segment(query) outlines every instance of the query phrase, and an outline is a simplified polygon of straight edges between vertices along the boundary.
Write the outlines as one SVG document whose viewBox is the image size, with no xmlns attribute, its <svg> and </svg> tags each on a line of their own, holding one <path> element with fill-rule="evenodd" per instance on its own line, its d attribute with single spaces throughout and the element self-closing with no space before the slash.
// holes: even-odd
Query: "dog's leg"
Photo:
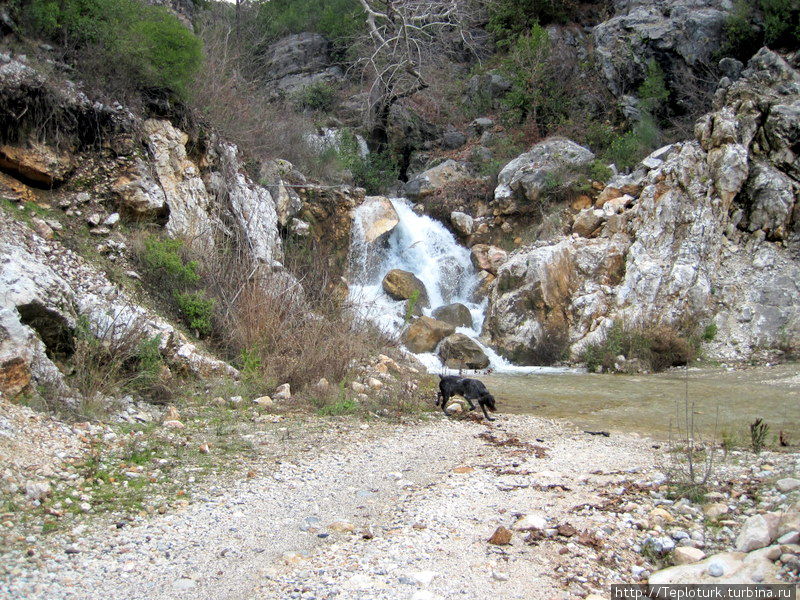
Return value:
<svg viewBox="0 0 800 600">
<path fill-rule="evenodd" d="M 442 394 L 442 401 L 441 406 L 444 413 L 447 414 L 447 405 L 449 401 L 450 397 L 446 392 Z"/>
<path fill-rule="evenodd" d="M 484 403 L 481 398 L 478 401 L 481 408 L 485 417 L 488 421 L 494 421 L 495 419 L 496 418 L 490 416 L 487 411 Z"/>
<path fill-rule="evenodd" d="M 464 398 L 467 402 L 469 406 L 469 410 L 471 411 L 475 409 L 475 406 L 471 399 L 465 396 L 464 397 Z"/>
</svg>

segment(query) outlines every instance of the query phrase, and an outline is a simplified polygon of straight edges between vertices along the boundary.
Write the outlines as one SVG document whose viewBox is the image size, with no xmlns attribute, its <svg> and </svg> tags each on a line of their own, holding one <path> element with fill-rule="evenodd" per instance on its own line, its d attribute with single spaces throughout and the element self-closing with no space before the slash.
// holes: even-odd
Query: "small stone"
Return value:
<svg viewBox="0 0 800 600">
<path fill-rule="evenodd" d="M 793 544 L 797 544 L 800 539 L 800 532 L 794 531 L 795 532 L 790 532 L 778 538 L 777 543 L 783 545 Z"/>
<path fill-rule="evenodd" d="M 29 480 L 25 485 L 25 494 L 28 499 L 33 500 L 40 500 L 50 495 L 51 491 L 51 488 L 48 482 L 44 481 L 34 482 Z"/>
<path fill-rule="evenodd" d="M 657 524 L 672 523 L 675 519 L 668 511 L 664 509 L 659 507 L 652 510 L 649 514 L 651 522 Z"/>
<path fill-rule="evenodd" d="M 200 453 L 205 454 L 209 454 L 210 452 L 210 448 L 208 443 L 204 443 L 200 445 L 198 449 Z"/>
<path fill-rule="evenodd" d="M 367 378 L 367 385 L 372 389 L 377 391 L 384 387 L 384 383 L 378 379 L 373 377 Z"/>
<path fill-rule="evenodd" d="M 519 531 L 539 530 L 543 530 L 547 528 L 547 521 L 544 516 L 537 514 L 530 514 L 521 518 L 513 525 L 512 529 Z"/>
<path fill-rule="evenodd" d="M 352 390 L 358 394 L 361 394 L 365 393 L 368 389 L 368 387 L 362 383 L 357 381 L 353 381 L 350 386 Z"/>
<path fill-rule="evenodd" d="M 233 406 L 235 406 L 240 405 L 243 401 L 243 397 L 241 396 L 233 396 L 229 398 L 228 403 Z"/>
<path fill-rule="evenodd" d="M 793 478 L 784 478 L 777 481 L 775 485 L 778 490 L 783 493 L 789 492 L 794 490 L 800 488 L 800 480 Z"/>
<path fill-rule="evenodd" d="M 263 396 L 256 398 L 252 401 L 257 405 L 265 408 L 274 406 L 274 402 L 270 396 Z"/>
<path fill-rule="evenodd" d="M 455 402 L 450 404 L 446 407 L 446 412 L 449 414 L 459 414 L 463 413 L 463 406 L 459 403 Z"/>
<path fill-rule="evenodd" d="M 285 383 L 277 387 L 272 399 L 279 400 L 287 400 L 291 398 L 291 391 L 289 383 Z"/>
<path fill-rule="evenodd" d="M 101 215 L 98 213 L 93 213 L 86 217 L 86 221 L 90 226 L 95 227 L 99 225 L 102 219 Z"/>
<path fill-rule="evenodd" d="M 167 428 L 176 429 L 184 429 L 185 425 L 181 421 L 177 420 L 167 420 L 163 422 L 163 426 Z"/>
<path fill-rule="evenodd" d="M 196 586 L 196 582 L 194 580 L 186 578 L 182 578 L 173 582 L 172 587 L 177 591 L 187 591 L 194 588 Z"/>
<path fill-rule="evenodd" d="M 704 515 L 710 519 L 716 519 L 723 515 L 728 513 L 729 509 L 727 505 L 723 503 L 719 502 L 715 502 L 707 505 L 703 509 Z"/>
<path fill-rule="evenodd" d="M 736 550 L 740 552 L 747 552 L 767 546 L 771 540 L 770 528 L 766 518 L 762 515 L 753 515 L 746 520 L 736 540 Z"/>
<path fill-rule="evenodd" d="M 120 214 L 115 212 L 111 214 L 103 220 L 103 225 L 110 227 L 112 227 L 120 221 Z"/>
<path fill-rule="evenodd" d="M 694 563 L 704 559 L 707 556 L 704 552 L 698 549 L 690 547 L 677 547 L 673 553 L 673 561 L 675 565 L 682 565 Z"/>
<path fill-rule="evenodd" d="M 39 218 L 34 218 L 30 221 L 35 232 L 40 236 L 45 239 L 52 239 L 54 235 L 53 229 L 43 220 Z"/>
<path fill-rule="evenodd" d="M 498 581 L 508 581 L 510 577 L 508 573 L 495 570 L 493 570 L 492 573 L 493 578 Z"/>
<path fill-rule="evenodd" d="M 328 529 L 335 532 L 340 533 L 355 533 L 355 526 L 347 521 L 337 521 L 328 525 Z"/>
<path fill-rule="evenodd" d="M 495 545 L 506 545 L 510 544 L 512 537 L 512 532 L 504 526 L 499 526 L 488 540 L 489 543 Z"/>
<path fill-rule="evenodd" d="M 427 570 L 429 571 L 422 571 L 414 573 L 409 577 L 417 583 L 422 586 L 427 586 L 440 574 L 434 571 Z"/>
<path fill-rule="evenodd" d="M 724 569 L 723 565 L 718 562 L 714 561 L 709 564 L 707 570 L 709 575 L 713 577 L 720 577 L 724 575 Z"/>
</svg>

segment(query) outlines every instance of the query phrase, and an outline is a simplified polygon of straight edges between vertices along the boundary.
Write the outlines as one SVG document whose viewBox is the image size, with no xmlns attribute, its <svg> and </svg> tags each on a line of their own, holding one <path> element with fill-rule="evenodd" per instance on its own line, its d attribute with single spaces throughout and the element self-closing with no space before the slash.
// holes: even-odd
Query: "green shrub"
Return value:
<svg viewBox="0 0 800 600">
<path fill-rule="evenodd" d="M 181 254 L 183 243 L 179 240 L 150 236 L 145 241 L 142 259 L 146 266 L 155 271 L 150 275 L 155 275 L 162 279 L 171 280 L 175 285 L 184 286 L 197 284 L 200 280 L 200 276 L 197 271 L 198 266 L 195 261 L 186 261 Z"/>
<path fill-rule="evenodd" d="M 616 357 L 621 355 L 629 359 L 637 358 L 647 367 L 654 372 L 662 371 L 672 366 L 686 365 L 697 357 L 697 342 L 691 335 L 686 335 L 669 326 L 659 326 L 632 328 L 627 328 L 617 321 L 612 326 L 602 342 L 587 345 L 582 354 L 581 358 L 586 364 L 589 371 L 594 372 L 600 367 L 607 371 L 613 370 Z"/>
<path fill-rule="evenodd" d="M 589 177 L 595 181 L 606 182 L 612 177 L 613 173 L 607 164 L 600 160 L 593 160 L 589 167 Z"/>
<path fill-rule="evenodd" d="M 177 17 L 164 7 L 146 5 L 135 0 L 31 0 L 22 6 L 25 15 L 24 22 L 30 32 L 46 36 L 63 47 L 66 52 L 79 63 L 81 57 L 90 56 L 110 74 L 136 87 L 156 87 L 168 89 L 180 95 L 185 95 L 188 86 L 202 59 L 201 44 L 198 38 L 181 23 Z"/>
<path fill-rule="evenodd" d="M 358 0 L 271 0 L 259 4 L 258 19 L 267 40 L 272 41 L 289 34 L 304 32 L 313 32 L 321 34 L 333 42 L 335 51 L 340 54 L 345 53 L 353 39 L 365 29 L 365 19 L 363 11 Z"/>
<path fill-rule="evenodd" d="M 542 132 L 546 133 L 565 120 L 569 112 L 570 102 L 564 95 L 562 85 L 555 76 L 550 60 L 550 41 L 547 30 L 535 23 L 529 32 L 516 38 L 501 63 L 500 71 L 508 78 L 513 86 L 501 100 L 506 110 L 504 117 L 509 123 L 515 124 L 522 123 L 529 117 L 535 122 Z"/>
<path fill-rule="evenodd" d="M 602 152 L 603 159 L 609 163 L 613 163 L 620 169 L 631 169 L 650 152 L 658 147 L 661 137 L 661 132 L 653 117 L 648 114 L 644 114 L 641 120 L 635 124 L 631 130 L 612 139 L 606 150 Z"/>
<path fill-rule="evenodd" d="M 312 110 L 324 112 L 329 112 L 334 106 L 336 98 L 336 90 L 330 85 L 324 82 L 318 82 L 311 85 L 307 86 L 296 92 L 292 98 L 293 103 L 296 109 L 301 110 Z"/>
<path fill-rule="evenodd" d="M 489 21 L 487 28 L 494 36 L 498 46 L 502 48 L 511 46 L 517 38 L 540 24 L 547 25 L 552 23 L 565 24 L 572 18 L 579 3 L 574 0 L 494 0 L 488 3 Z"/>
<path fill-rule="evenodd" d="M 656 114 L 664 105 L 668 99 L 670 94 L 666 86 L 664 72 L 655 60 L 651 59 L 647 64 L 645 79 L 639 87 L 637 93 L 642 109 L 651 114 Z"/>
<path fill-rule="evenodd" d="M 792 50 L 800 49 L 800 4 L 795 0 L 759 0 L 755 2 L 748 0 L 735 0 L 733 10 L 728 13 L 723 29 L 724 39 L 718 56 L 732 56 L 745 62 L 762 46 L 767 45 L 773 48 Z"/>
<path fill-rule="evenodd" d="M 759 0 L 763 15 L 764 41 L 768 46 L 796 50 L 800 45 L 800 4 L 795 0 Z"/>
<path fill-rule="evenodd" d="M 718 328 L 716 324 L 712 322 L 707 325 L 703 330 L 702 339 L 707 342 L 713 341 L 715 338 L 718 331 Z"/>
<path fill-rule="evenodd" d="M 174 297 L 177 305 L 184 319 L 189 327 L 197 332 L 200 337 L 206 336 L 211 333 L 213 324 L 212 319 L 216 302 L 212 299 L 207 298 L 202 290 L 194 292 L 175 292 Z"/>
<path fill-rule="evenodd" d="M 365 188 L 368 194 L 376 194 L 383 191 L 397 180 L 399 171 L 397 164 L 389 152 L 371 152 L 365 157 L 361 156 L 356 136 L 351 131 L 344 131 L 341 137 L 338 149 L 336 153 L 343 168 L 348 169 L 353 176 L 354 182 L 359 186 Z"/>
</svg>

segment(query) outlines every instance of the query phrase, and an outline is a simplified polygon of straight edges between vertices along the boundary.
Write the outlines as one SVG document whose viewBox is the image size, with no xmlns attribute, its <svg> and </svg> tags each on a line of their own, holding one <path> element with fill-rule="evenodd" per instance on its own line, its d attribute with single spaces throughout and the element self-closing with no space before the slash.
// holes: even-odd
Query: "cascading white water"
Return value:
<svg viewBox="0 0 800 600">
<path fill-rule="evenodd" d="M 471 262 L 469 250 L 458 244 L 452 234 L 438 221 L 415 213 L 407 199 L 390 199 L 400 220 L 384 245 L 367 242 L 365 223 L 372 222 L 375 204 L 367 202 L 355 210 L 349 260 L 349 298 L 361 317 L 369 320 L 391 335 L 398 336 L 405 324 L 406 302 L 392 300 L 382 289 L 382 279 L 391 269 L 400 269 L 414 273 L 425 285 L 431 305 L 422 310 L 428 317 L 437 307 L 457 302 L 469 307 L 473 320 L 473 328 L 460 327 L 456 330 L 475 340 L 487 355 L 494 370 L 506 372 L 542 370 L 535 367 L 515 367 L 478 340 L 485 316 L 486 300 L 476 302 L 473 293 L 478 283 L 477 272 Z M 418 358 L 432 371 L 441 372 L 445 369 L 435 354 L 417 354 Z"/>
</svg>

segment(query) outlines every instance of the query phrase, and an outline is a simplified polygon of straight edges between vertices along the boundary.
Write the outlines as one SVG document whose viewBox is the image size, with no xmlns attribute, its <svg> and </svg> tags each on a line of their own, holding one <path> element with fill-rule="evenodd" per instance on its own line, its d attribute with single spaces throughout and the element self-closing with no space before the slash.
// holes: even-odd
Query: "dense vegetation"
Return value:
<svg viewBox="0 0 800 600">
<path fill-rule="evenodd" d="M 201 42 L 165 7 L 149 6 L 135 0 L 31 0 L 21 4 L 19 8 L 24 17 L 23 22 L 30 32 L 42 35 L 57 43 L 67 56 L 87 74 L 96 69 L 97 76 L 111 80 L 124 81 L 139 88 L 157 87 L 167 89 L 183 97 L 202 61 Z"/>
</svg>

